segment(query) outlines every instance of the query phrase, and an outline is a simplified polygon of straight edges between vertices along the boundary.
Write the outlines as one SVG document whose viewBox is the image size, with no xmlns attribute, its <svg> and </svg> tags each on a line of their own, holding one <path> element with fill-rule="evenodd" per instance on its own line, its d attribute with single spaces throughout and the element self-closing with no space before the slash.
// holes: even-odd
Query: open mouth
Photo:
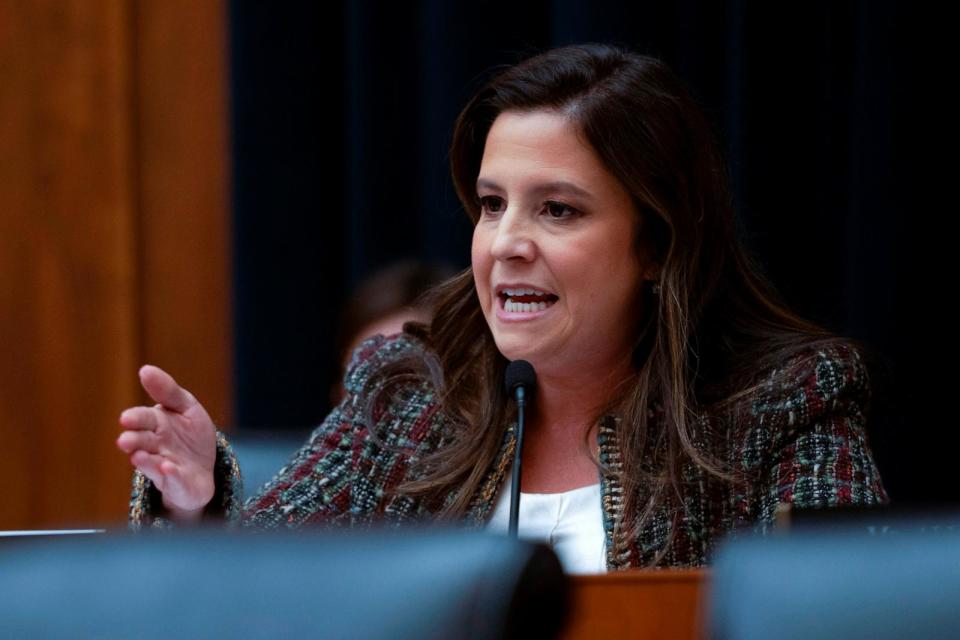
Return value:
<svg viewBox="0 0 960 640">
<path fill-rule="evenodd" d="M 509 313 L 531 313 L 545 310 L 554 304 L 559 298 L 554 294 L 530 288 L 504 288 L 497 293 L 502 309 Z"/>
</svg>

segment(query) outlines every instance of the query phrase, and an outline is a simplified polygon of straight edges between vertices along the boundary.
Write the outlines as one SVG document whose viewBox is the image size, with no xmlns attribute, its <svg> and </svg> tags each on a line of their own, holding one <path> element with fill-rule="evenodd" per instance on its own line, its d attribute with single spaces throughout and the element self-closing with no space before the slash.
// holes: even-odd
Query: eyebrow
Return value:
<svg viewBox="0 0 960 640">
<path fill-rule="evenodd" d="M 540 183 L 531 191 L 537 195 L 553 192 L 567 193 L 585 200 L 591 201 L 595 198 L 589 192 L 574 184 L 566 181 L 550 181 L 552 182 Z M 477 181 L 477 190 L 484 188 L 497 191 L 505 191 L 497 183 L 491 180 L 480 177 Z"/>
</svg>

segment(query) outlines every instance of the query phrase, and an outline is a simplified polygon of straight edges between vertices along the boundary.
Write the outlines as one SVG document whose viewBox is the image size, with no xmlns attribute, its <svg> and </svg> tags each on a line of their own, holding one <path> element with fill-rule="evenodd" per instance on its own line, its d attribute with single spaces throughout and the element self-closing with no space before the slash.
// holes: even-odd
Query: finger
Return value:
<svg viewBox="0 0 960 640">
<path fill-rule="evenodd" d="M 160 368 L 150 365 L 144 365 L 139 372 L 141 383 L 146 392 L 157 402 L 169 409 L 181 414 L 187 411 L 197 401 L 190 393 L 178 385 L 172 377 Z"/>
<path fill-rule="evenodd" d="M 128 454 L 138 450 L 142 450 L 151 453 L 158 453 L 159 449 L 158 438 L 155 433 L 148 431 L 124 431 L 117 439 L 116 443 L 118 448 Z"/>
<path fill-rule="evenodd" d="M 159 455 L 149 453 L 142 450 L 137 450 L 130 457 L 130 462 L 148 478 L 154 483 L 158 490 L 164 491 L 165 479 L 164 474 L 161 469 L 161 465 L 165 462 L 165 458 Z"/>
<path fill-rule="evenodd" d="M 119 417 L 119 422 L 125 429 L 134 430 L 146 430 L 153 431 L 157 429 L 159 416 L 156 408 L 142 407 L 135 407 L 124 410 Z"/>
</svg>

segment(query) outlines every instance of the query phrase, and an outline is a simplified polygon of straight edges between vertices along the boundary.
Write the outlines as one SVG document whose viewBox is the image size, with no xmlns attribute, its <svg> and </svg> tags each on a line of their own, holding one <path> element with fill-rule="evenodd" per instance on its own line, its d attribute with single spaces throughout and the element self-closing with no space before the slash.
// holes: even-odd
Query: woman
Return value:
<svg viewBox="0 0 960 640">
<path fill-rule="evenodd" d="M 609 46 L 589 45 L 552 50 L 501 72 L 474 96 L 456 121 L 451 152 L 452 174 L 460 199 L 475 225 L 471 268 L 434 290 L 436 313 L 429 324 L 408 324 L 401 335 L 364 342 L 345 377 L 346 397 L 263 493 L 239 507 L 238 473 L 228 447 L 196 400 L 158 368 L 141 368 L 142 385 L 159 405 L 125 410 L 118 444 L 137 468 L 131 515 L 134 526 L 154 522 L 159 509 L 182 523 L 220 514 L 259 526 L 296 526 L 313 522 L 362 523 L 437 520 L 503 528 L 505 480 L 513 453 L 513 409 L 501 385 L 507 361 L 525 358 L 538 370 L 538 387 L 523 452 L 521 534 L 526 519 L 539 526 L 538 500 L 549 500 L 555 517 L 547 529 L 568 569 L 582 571 L 645 566 L 696 566 L 705 563 L 718 540 L 740 525 L 767 529 L 780 502 L 814 507 L 887 501 L 863 431 L 869 393 L 866 368 L 855 346 L 788 312 L 744 252 L 735 236 L 732 208 L 721 158 L 704 118 L 676 78 L 657 61 Z"/>
</svg>

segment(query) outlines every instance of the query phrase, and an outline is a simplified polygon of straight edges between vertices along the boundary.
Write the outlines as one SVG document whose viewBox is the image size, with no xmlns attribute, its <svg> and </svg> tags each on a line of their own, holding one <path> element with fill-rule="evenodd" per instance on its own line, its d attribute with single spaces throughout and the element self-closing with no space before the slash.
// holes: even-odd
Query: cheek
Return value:
<svg viewBox="0 0 960 640">
<path fill-rule="evenodd" d="M 618 325 L 623 322 L 625 317 L 632 315 L 640 283 L 638 260 L 630 243 L 616 237 L 606 237 L 601 241 L 592 242 L 587 246 L 581 246 L 576 253 L 569 251 L 555 262 L 556 268 L 563 271 L 563 280 L 568 283 L 568 293 L 576 293 L 578 309 L 597 323 Z"/>
<path fill-rule="evenodd" d="M 481 300 L 482 305 L 486 305 L 486 300 L 484 294 L 489 290 L 490 280 L 491 259 L 485 235 L 479 228 L 475 228 L 471 249 L 471 264 L 476 288 Z"/>
</svg>

